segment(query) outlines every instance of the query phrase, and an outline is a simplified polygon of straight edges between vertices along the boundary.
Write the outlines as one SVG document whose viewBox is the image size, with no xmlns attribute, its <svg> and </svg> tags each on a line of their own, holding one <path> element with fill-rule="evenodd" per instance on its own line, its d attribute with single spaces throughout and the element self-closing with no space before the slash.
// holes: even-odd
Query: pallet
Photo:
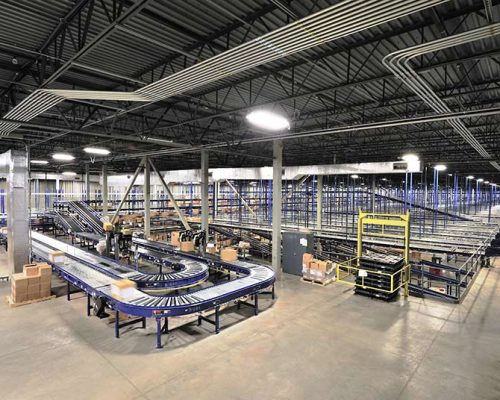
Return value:
<svg viewBox="0 0 500 400">
<path fill-rule="evenodd" d="M 13 302 L 13 301 L 10 295 L 5 297 L 7 304 L 11 307 L 17 307 L 25 305 L 32 304 L 49 300 L 57 298 L 56 297 L 56 295 L 52 295 L 47 297 L 40 298 L 26 301 L 17 303 Z"/>
<path fill-rule="evenodd" d="M 306 278 L 302 277 L 301 280 L 303 282 L 321 286 L 326 286 L 333 282 L 334 282 L 334 278 L 330 278 L 325 280 L 319 280 L 308 278 Z"/>
</svg>

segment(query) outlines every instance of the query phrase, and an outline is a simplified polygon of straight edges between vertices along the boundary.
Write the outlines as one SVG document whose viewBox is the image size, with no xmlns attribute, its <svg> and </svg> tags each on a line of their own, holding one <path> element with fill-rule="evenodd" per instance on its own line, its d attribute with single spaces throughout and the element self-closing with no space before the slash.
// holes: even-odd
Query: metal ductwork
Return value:
<svg viewBox="0 0 500 400">
<path fill-rule="evenodd" d="M 137 90 L 129 93 L 40 89 L 34 92 L 6 114 L 4 118 L 26 122 L 41 114 L 57 104 L 67 99 L 106 100 L 119 101 L 126 100 L 150 103 L 171 97 L 255 67 L 290 55 L 379 25 L 445 2 L 450 0 L 415 0 L 410 2 L 406 0 L 356 0 L 342 2 L 236 47 Z M 21 125 L 5 121 L 0 123 L 0 136 L 6 136 Z M 121 113 L 132 111 L 138 107 L 132 108 Z M 85 126 L 91 126 L 94 122 Z"/>
<path fill-rule="evenodd" d="M 383 62 L 385 66 L 389 69 L 410 89 L 435 111 L 439 113 L 451 113 L 452 111 L 443 100 L 439 98 L 433 90 L 421 76 L 413 70 L 410 64 L 411 60 L 421 55 L 457 46 L 491 37 L 500 34 L 500 24 L 493 24 L 485 27 L 466 32 L 394 52 L 384 57 Z M 457 119 L 449 119 L 448 122 L 460 136 L 478 152 L 483 158 L 488 159 L 492 158 L 488 152 L 477 140 L 463 122 Z M 500 170 L 495 162 L 491 162 L 491 165 Z"/>
</svg>

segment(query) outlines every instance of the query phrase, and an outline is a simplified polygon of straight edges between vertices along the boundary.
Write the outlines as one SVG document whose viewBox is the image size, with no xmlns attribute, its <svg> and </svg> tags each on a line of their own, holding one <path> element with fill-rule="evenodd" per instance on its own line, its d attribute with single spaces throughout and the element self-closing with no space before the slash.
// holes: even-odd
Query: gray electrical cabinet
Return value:
<svg viewBox="0 0 500 400">
<path fill-rule="evenodd" d="M 314 234 L 309 232 L 284 232 L 282 237 L 283 253 L 282 265 L 284 272 L 296 275 L 302 275 L 302 262 L 304 253 L 313 253 L 314 249 Z"/>
</svg>

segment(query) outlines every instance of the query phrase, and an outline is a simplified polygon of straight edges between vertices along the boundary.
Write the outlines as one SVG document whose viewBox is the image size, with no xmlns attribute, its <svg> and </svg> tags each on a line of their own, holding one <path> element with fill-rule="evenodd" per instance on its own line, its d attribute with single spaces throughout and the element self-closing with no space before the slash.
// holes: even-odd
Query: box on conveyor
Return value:
<svg viewBox="0 0 500 400">
<path fill-rule="evenodd" d="M 245 249 L 246 250 L 250 249 L 250 243 L 245 241 L 239 241 L 238 247 L 241 249 Z"/>
<path fill-rule="evenodd" d="M 180 242 L 180 250 L 183 252 L 193 252 L 194 250 L 194 242 L 192 241 L 182 241 L 184 242 Z"/>
<path fill-rule="evenodd" d="M 220 257 L 222 261 L 230 262 L 239 260 L 238 259 L 238 253 L 237 249 L 231 247 L 227 247 L 222 249 L 220 253 Z"/>
<path fill-rule="evenodd" d="M 173 246 L 178 247 L 180 246 L 179 238 L 180 232 L 178 231 L 172 231 L 171 233 L 171 237 L 170 242 Z"/>
<path fill-rule="evenodd" d="M 111 285 L 111 293 L 112 297 L 118 300 L 126 300 L 130 298 L 134 295 L 136 287 L 136 283 L 130 280 L 125 279 L 114 281 Z"/>
<path fill-rule="evenodd" d="M 209 254 L 216 254 L 216 247 L 214 243 L 207 243 L 206 248 L 206 253 Z"/>
<path fill-rule="evenodd" d="M 64 263 L 65 259 L 65 255 L 64 252 L 60 251 L 52 251 L 48 253 L 49 257 L 49 260 L 53 263 Z"/>
</svg>

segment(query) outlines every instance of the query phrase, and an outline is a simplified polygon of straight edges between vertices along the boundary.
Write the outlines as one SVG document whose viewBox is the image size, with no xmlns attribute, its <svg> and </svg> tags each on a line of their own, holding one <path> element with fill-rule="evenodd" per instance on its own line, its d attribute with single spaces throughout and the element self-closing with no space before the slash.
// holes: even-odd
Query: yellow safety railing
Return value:
<svg viewBox="0 0 500 400">
<path fill-rule="evenodd" d="M 402 287 L 404 288 L 404 296 L 408 296 L 409 292 L 408 288 L 411 270 L 409 257 L 410 229 L 410 213 L 400 214 L 366 213 L 359 210 L 357 237 L 357 256 L 344 262 L 337 264 L 336 273 L 336 277 L 337 281 L 351 285 L 387 293 L 392 293 Z M 404 262 L 402 268 L 397 271 L 392 273 L 373 271 L 374 270 L 366 271 L 360 267 L 360 262 L 363 252 L 363 236 L 381 237 L 397 239 L 401 239 L 404 244 L 404 250 L 403 254 Z M 364 275 L 365 272 L 373 276 L 378 276 L 390 280 L 390 290 L 375 287 L 365 284 Z M 386 227 L 393 228 L 401 227 L 402 233 L 387 232 Z M 381 226 L 379 232 L 366 230 L 365 227 Z M 357 284 L 355 280 L 351 280 L 357 276 L 361 277 L 361 282 Z"/>
</svg>

